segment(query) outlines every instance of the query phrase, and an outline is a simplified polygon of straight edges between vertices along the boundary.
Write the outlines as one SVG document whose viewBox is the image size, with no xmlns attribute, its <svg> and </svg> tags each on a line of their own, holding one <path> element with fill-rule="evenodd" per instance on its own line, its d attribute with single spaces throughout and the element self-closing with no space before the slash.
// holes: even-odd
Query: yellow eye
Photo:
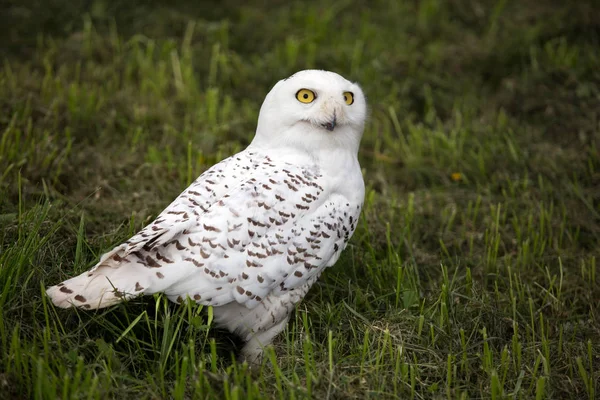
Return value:
<svg viewBox="0 0 600 400">
<path fill-rule="evenodd" d="M 302 103 L 303 103 L 307 104 L 312 102 L 315 100 L 316 96 L 314 92 L 308 89 L 300 89 L 296 94 L 296 99 Z"/>
<path fill-rule="evenodd" d="M 354 100 L 354 96 L 352 92 L 345 92 L 343 93 L 344 99 L 347 105 L 349 105 L 353 104 Z"/>
</svg>

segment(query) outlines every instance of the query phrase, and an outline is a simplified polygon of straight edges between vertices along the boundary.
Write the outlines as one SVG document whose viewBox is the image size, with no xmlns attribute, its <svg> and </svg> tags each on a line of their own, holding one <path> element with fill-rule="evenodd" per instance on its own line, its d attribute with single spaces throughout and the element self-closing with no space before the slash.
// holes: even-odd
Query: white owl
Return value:
<svg viewBox="0 0 600 400">
<path fill-rule="evenodd" d="M 260 361 L 264 349 L 285 326 L 295 305 L 300 302 L 324 269 L 335 263 L 355 230 L 364 198 L 364 184 L 357 155 L 366 117 L 366 100 L 359 86 L 332 72 L 306 69 L 278 82 L 266 97 L 261 108 L 255 138 L 245 150 L 218 163 L 205 172 L 182 193 L 150 224 L 134 236 L 101 257 L 97 265 L 87 272 L 49 288 L 46 292 L 56 306 L 95 309 L 109 306 L 134 296 L 164 292 L 171 301 L 181 302 L 188 298 L 213 308 L 215 323 L 241 336 L 246 342 L 240 355 L 250 362 Z"/>
</svg>

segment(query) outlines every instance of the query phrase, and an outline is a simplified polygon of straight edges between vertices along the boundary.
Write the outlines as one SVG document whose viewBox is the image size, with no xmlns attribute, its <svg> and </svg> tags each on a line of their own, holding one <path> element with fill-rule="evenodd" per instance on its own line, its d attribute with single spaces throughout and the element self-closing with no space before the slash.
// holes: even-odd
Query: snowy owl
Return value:
<svg viewBox="0 0 600 400">
<path fill-rule="evenodd" d="M 305 70 L 279 81 L 267 95 L 261 107 L 254 139 L 246 149 L 218 163 L 206 171 L 176 198 L 154 221 L 128 240 L 102 256 L 91 270 L 47 289 L 47 294 L 57 307 L 102 308 L 136 296 L 164 292 L 171 301 L 180 303 L 188 299 L 213 308 L 214 323 L 239 335 L 246 342 L 241 351 L 241 357 L 251 363 L 260 361 L 264 349 L 285 326 L 295 305 L 300 302 L 325 268 L 335 263 L 355 230 L 364 198 L 364 184 L 357 155 L 366 117 L 366 100 L 360 87 L 331 71 Z"/>
</svg>

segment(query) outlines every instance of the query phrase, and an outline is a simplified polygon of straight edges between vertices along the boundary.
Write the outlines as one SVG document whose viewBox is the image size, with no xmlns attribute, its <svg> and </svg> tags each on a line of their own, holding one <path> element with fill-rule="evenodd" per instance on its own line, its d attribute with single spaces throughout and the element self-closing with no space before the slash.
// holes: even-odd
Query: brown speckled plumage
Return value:
<svg viewBox="0 0 600 400">
<path fill-rule="evenodd" d="M 285 325 L 293 308 L 303 297 L 325 268 L 335 263 L 355 229 L 364 196 L 364 186 L 356 155 L 364 121 L 364 98 L 358 87 L 335 74 L 322 71 L 305 71 L 277 84 L 263 104 L 255 141 L 245 150 L 222 161 L 205 172 L 193 183 L 150 224 L 133 237 L 104 255 L 92 270 L 48 289 L 47 293 L 56 305 L 62 307 L 101 308 L 138 295 L 164 292 L 170 300 L 180 303 L 189 298 L 201 304 L 213 306 L 216 323 L 240 334 L 248 342 L 242 354 L 252 361 L 257 361 L 263 349 Z M 296 87 L 307 85 L 308 78 L 339 91 L 354 90 L 355 105 L 345 106 L 337 100 L 325 100 L 308 122 L 285 125 L 285 117 L 270 133 L 265 133 L 273 112 L 264 108 L 278 108 L 278 97 L 287 96 L 285 87 L 290 86 L 290 94 Z M 314 123 L 321 116 L 332 111 L 338 126 L 333 132 Z M 350 113 L 352 108 L 362 107 L 357 117 Z"/>
</svg>

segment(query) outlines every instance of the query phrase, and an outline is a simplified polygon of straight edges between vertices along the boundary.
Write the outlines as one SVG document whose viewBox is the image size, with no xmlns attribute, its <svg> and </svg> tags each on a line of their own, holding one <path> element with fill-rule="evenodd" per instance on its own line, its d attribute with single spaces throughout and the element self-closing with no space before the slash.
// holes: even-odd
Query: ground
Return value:
<svg viewBox="0 0 600 400">
<path fill-rule="evenodd" d="M 163 2 L 29 0 L 4 4 L 0 19 L 0 285 L 0 398 L 70 399 L 297 398 L 594 398 L 600 389 L 600 292 L 597 268 L 600 249 L 600 7 L 596 1 L 472 0 L 279 1 Z M 366 204 L 356 233 L 341 260 L 321 277 L 257 371 L 232 362 L 238 344 L 230 334 L 213 328 L 210 310 L 168 304 L 162 296 L 138 299 L 97 313 L 55 309 L 42 294 L 45 287 L 89 268 L 99 256 L 152 220 L 182 189 L 211 164 L 245 147 L 252 138 L 261 101 L 276 81 L 306 67 L 333 70 L 362 85 L 371 109 L 359 155 L 367 186 Z"/>
</svg>

